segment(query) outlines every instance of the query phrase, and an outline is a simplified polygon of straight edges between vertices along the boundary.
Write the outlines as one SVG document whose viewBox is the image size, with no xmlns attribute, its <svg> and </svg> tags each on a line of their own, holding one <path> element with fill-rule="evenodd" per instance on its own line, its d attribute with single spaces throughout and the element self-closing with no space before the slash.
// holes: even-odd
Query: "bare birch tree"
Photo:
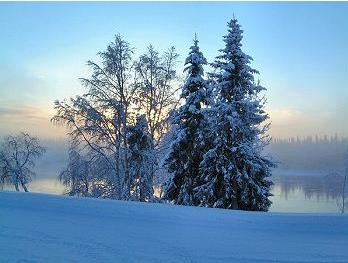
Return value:
<svg viewBox="0 0 348 263">
<path fill-rule="evenodd" d="M 178 88 L 174 88 L 177 79 L 176 70 L 178 55 L 174 47 L 169 48 L 161 57 L 151 44 L 149 46 L 146 53 L 142 55 L 136 64 L 137 80 L 137 91 L 136 102 L 139 110 L 144 112 L 148 121 L 150 133 L 157 146 L 167 131 L 168 125 L 168 117 L 171 111 L 177 107 L 179 100 L 179 96 L 177 96 Z"/>
<path fill-rule="evenodd" d="M 28 190 L 27 184 L 32 180 L 32 177 L 36 175 L 32 169 L 35 165 L 35 160 L 43 155 L 45 148 L 40 145 L 38 138 L 30 136 L 28 133 L 23 132 L 17 135 L 5 137 L 0 147 L 0 184 L 11 184 L 15 186 L 16 191 L 20 191 L 20 185 L 26 193 Z"/>
<path fill-rule="evenodd" d="M 122 199 L 127 199 L 128 193 L 123 189 L 129 189 L 122 184 L 127 183 L 126 179 L 128 171 L 126 143 L 127 133 L 127 123 L 130 117 L 131 97 L 134 92 L 132 69 L 132 55 L 133 51 L 128 42 L 123 39 L 120 35 L 116 35 L 114 42 L 108 45 L 106 51 L 98 53 L 101 60 L 100 64 L 89 60 L 87 64 L 93 72 L 91 78 L 81 78 L 82 85 L 86 88 L 87 92 L 81 96 L 75 98 L 71 98 L 69 102 L 65 101 L 55 101 L 56 114 L 52 120 L 56 122 L 66 124 L 69 129 L 69 134 L 74 142 L 91 155 L 91 161 L 103 159 L 113 171 L 113 176 L 104 178 L 104 184 L 109 185 L 107 196 L 111 198 Z"/>
<path fill-rule="evenodd" d="M 79 152 L 79 158 L 86 159 L 89 164 L 89 172 L 93 175 L 87 176 L 89 183 L 84 183 L 85 178 L 77 177 L 83 185 L 76 194 L 127 200 L 132 200 L 132 180 L 130 180 L 130 163 L 133 159 L 128 156 L 130 152 L 127 139 L 130 126 L 134 124 L 136 114 L 145 113 L 151 136 L 151 140 L 159 141 L 164 132 L 169 112 L 175 107 L 177 101 L 173 87 L 173 82 L 176 78 L 175 67 L 178 56 L 174 48 L 169 49 L 161 58 L 151 45 L 146 53 L 136 63 L 133 59 L 133 50 L 128 42 L 123 39 L 120 35 L 116 35 L 115 40 L 107 47 L 106 51 L 98 53 L 101 63 L 88 61 L 87 65 L 91 68 L 92 74 L 90 78 L 82 78 L 81 82 L 86 89 L 86 93 L 69 100 L 55 101 L 56 114 L 52 120 L 67 126 L 74 146 L 74 150 Z M 61 179 L 70 189 L 69 193 L 76 193 L 71 171 L 75 171 L 74 166 L 74 161 L 70 161 L 65 173 L 61 174 Z M 149 169 L 154 172 L 155 161 Z M 78 156 L 71 153 L 73 159 Z M 88 191 L 84 186 L 88 186 Z"/>
</svg>

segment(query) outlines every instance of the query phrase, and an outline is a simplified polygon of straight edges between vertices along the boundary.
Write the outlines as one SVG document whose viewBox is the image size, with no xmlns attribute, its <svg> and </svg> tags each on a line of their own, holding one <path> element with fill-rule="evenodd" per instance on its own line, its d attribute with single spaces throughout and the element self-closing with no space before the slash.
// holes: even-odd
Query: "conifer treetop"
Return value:
<svg viewBox="0 0 348 263">
<path fill-rule="evenodd" d="M 250 95 L 254 95 L 265 89 L 254 81 L 254 75 L 260 73 L 249 66 L 253 58 L 242 51 L 242 47 L 243 31 L 236 18 L 232 18 L 228 23 L 228 33 L 222 38 L 225 44 L 224 48 L 219 50 L 220 54 L 217 56 L 215 61 L 211 66 L 218 71 L 211 74 L 213 78 L 217 79 L 220 85 L 223 97 L 229 101 L 232 99 L 239 99 L 243 97 L 247 94 Z"/>
<path fill-rule="evenodd" d="M 185 65 L 184 72 L 188 73 L 187 74 L 187 77 L 183 88 L 182 95 L 184 97 L 186 97 L 193 92 L 197 90 L 192 87 L 195 86 L 200 86 L 204 81 L 203 77 L 204 73 L 203 65 L 207 65 L 207 61 L 206 59 L 200 50 L 198 45 L 199 41 L 196 34 L 195 33 L 195 37 L 193 41 L 195 43 L 190 47 L 190 51 L 188 56 L 185 61 Z"/>
</svg>

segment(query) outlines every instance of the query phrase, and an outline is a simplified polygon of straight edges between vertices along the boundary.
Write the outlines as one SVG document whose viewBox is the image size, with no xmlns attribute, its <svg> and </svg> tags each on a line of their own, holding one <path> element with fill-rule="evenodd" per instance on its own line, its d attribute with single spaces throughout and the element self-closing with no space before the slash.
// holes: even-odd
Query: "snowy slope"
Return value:
<svg viewBox="0 0 348 263">
<path fill-rule="evenodd" d="M 0 192 L 0 262 L 317 262 L 348 262 L 348 217 L 339 215 L 286 214 L 246 212 L 152 204 L 91 199 L 73 198 L 41 194 L 5 192 Z"/>
</svg>

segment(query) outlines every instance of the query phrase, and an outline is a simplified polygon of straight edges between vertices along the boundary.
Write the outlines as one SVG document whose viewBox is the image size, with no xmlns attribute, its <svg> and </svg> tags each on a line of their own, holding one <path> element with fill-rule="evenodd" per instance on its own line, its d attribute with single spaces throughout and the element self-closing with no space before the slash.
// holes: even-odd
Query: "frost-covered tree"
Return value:
<svg viewBox="0 0 348 263">
<path fill-rule="evenodd" d="M 177 80 L 176 67 L 178 55 L 174 47 L 169 48 L 162 56 L 156 51 L 152 45 L 149 45 L 146 53 L 140 56 L 139 60 L 135 63 L 136 79 L 136 85 L 137 87 L 135 99 L 139 112 L 145 114 L 148 124 L 150 134 L 154 141 L 156 146 L 158 145 L 165 134 L 168 130 L 168 117 L 171 111 L 176 108 L 179 101 L 177 95 L 176 97 L 177 89 L 173 89 L 173 83 Z"/>
<path fill-rule="evenodd" d="M 97 158 L 98 156 L 92 151 L 86 152 L 78 148 L 74 141 L 69 151 L 69 155 L 67 167 L 59 174 L 59 179 L 66 188 L 66 194 L 73 196 L 95 197 L 110 198 L 110 195 L 115 191 L 111 188 L 115 186 L 108 183 L 108 178 L 112 178 L 114 171 L 106 159 L 101 156 L 101 158 Z"/>
<path fill-rule="evenodd" d="M 199 185 L 199 166 L 203 158 L 204 151 L 207 146 L 207 138 L 205 135 L 206 125 L 206 121 L 204 117 L 204 106 L 207 102 L 207 88 L 206 81 L 203 77 L 204 73 L 203 66 L 208 63 L 199 48 L 197 38 L 195 38 L 193 46 L 190 47 L 189 55 L 186 59 L 184 72 L 188 73 L 184 84 L 182 88 L 182 93 L 181 97 L 185 99 L 185 103 L 180 107 L 174 118 L 173 124 L 177 126 L 175 139 L 168 157 L 165 163 L 169 171 L 173 176 L 169 182 L 165 192 L 164 197 L 176 204 L 185 205 L 195 205 L 199 204 L 199 200 L 195 199 L 193 189 Z"/>
<path fill-rule="evenodd" d="M 271 160 L 261 154 L 269 139 L 266 133 L 269 125 L 263 123 L 268 117 L 264 110 L 265 101 L 259 94 L 264 88 L 255 82 L 254 75 L 259 72 L 250 67 L 251 57 L 242 52 L 242 29 L 234 17 L 228 24 L 228 34 L 224 36 L 225 48 L 220 50 L 220 54 L 212 65 L 215 70 L 211 75 L 215 82 L 215 102 L 211 110 L 211 131 L 215 139 L 211 148 L 205 155 L 200 167 L 202 184 L 195 189 L 195 196 L 199 201 L 201 206 L 225 208 L 230 209 L 253 210 L 267 211 L 271 203 L 269 199 L 271 182 L 267 179 L 271 174 L 271 169 L 274 165 Z"/>
<path fill-rule="evenodd" d="M 45 148 L 41 146 L 38 138 L 31 136 L 27 133 L 21 133 L 15 136 L 8 136 L 4 138 L 0 146 L 0 184 L 11 184 L 15 186 L 16 191 L 20 191 L 20 185 L 26 193 L 28 190 L 27 185 L 32 179 L 32 177 L 36 175 L 32 169 L 35 165 L 35 161 L 44 154 Z"/>
<path fill-rule="evenodd" d="M 130 177 L 129 177 L 131 188 L 131 199 L 134 200 L 144 202 L 153 200 L 154 196 L 153 179 L 153 172 L 157 163 L 156 162 L 154 144 L 154 142 L 149 131 L 148 124 L 145 115 L 139 115 L 137 117 L 135 125 L 129 127 L 128 139 L 127 140 L 129 147 L 129 152 L 128 159 L 130 166 Z"/>
<path fill-rule="evenodd" d="M 160 163 L 162 158 L 165 154 L 165 152 L 168 147 L 165 138 L 171 126 L 169 117 L 173 111 L 177 106 L 179 102 L 179 96 L 177 96 L 178 87 L 175 89 L 178 78 L 176 70 L 178 55 L 174 47 L 170 48 L 161 55 L 152 45 L 149 45 L 146 52 L 136 61 L 135 66 L 136 78 L 135 78 L 137 90 L 134 95 L 138 114 L 145 114 L 148 124 L 150 135 L 154 143 L 157 162 Z M 157 184 L 161 181 L 163 181 L 163 177 L 167 178 L 162 166 L 156 165 L 152 171 L 154 180 Z M 157 189 L 162 188 L 157 185 Z"/>
<path fill-rule="evenodd" d="M 90 169 L 89 164 L 77 150 L 72 147 L 69 151 L 69 157 L 68 164 L 65 170 L 62 171 L 59 175 L 59 179 L 68 189 L 67 194 L 72 195 L 89 196 L 90 190 L 90 185 L 91 181 L 89 177 L 90 177 Z"/>
<path fill-rule="evenodd" d="M 142 55 L 140 62 L 133 60 L 133 50 L 128 42 L 118 34 L 112 43 L 108 45 L 106 51 L 98 53 L 100 57 L 99 64 L 89 60 L 87 64 L 91 67 L 92 73 L 91 77 L 81 79 L 83 85 L 86 89 L 86 93 L 66 101 L 55 101 L 56 114 L 52 120 L 64 124 L 68 127 L 70 136 L 82 157 L 89 162 L 91 177 L 88 177 L 91 182 L 91 190 L 98 189 L 97 196 L 127 200 L 132 199 L 132 182 L 130 172 L 130 164 L 128 139 L 129 125 L 133 123 L 135 116 L 139 113 L 145 113 L 150 127 L 151 138 L 157 138 L 165 128 L 164 124 L 169 110 L 172 106 L 174 100 L 172 82 L 175 77 L 175 62 L 177 55 L 174 48 L 170 49 L 163 57 L 159 57 L 153 48 L 149 54 Z"/>
<path fill-rule="evenodd" d="M 86 88 L 86 93 L 68 101 L 56 101 L 55 106 L 56 114 L 53 119 L 55 122 L 66 124 L 69 129 L 69 134 L 74 142 L 80 146 L 80 148 L 89 153 L 91 159 L 100 160 L 108 166 L 113 171 L 106 173 L 108 177 L 103 178 L 103 184 L 108 186 L 109 193 L 103 193 L 110 198 L 125 199 L 129 194 L 129 186 L 125 184 L 128 176 L 127 149 L 126 136 L 127 138 L 127 130 L 126 128 L 131 117 L 131 103 L 134 90 L 132 70 L 132 49 L 129 43 L 123 39 L 120 35 L 116 35 L 115 40 L 107 46 L 106 51 L 98 53 L 101 60 L 100 64 L 89 60 L 87 64 L 91 67 L 92 73 L 91 78 L 81 78 L 82 85 Z"/>
</svg>

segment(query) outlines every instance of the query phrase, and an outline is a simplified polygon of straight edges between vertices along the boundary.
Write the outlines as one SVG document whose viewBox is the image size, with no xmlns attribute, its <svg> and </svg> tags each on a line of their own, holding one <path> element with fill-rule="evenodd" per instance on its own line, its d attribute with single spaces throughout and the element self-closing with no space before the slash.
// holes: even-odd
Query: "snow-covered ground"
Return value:
<svg viewBox="0 0 348 263">
<path fill-rule="evenodd" d="M 329 214 L 292 214 L 247 212 L 154 204 L 56 196 L 44 194 L 0 192 L 0 262 L 246 262 L 348 262 L 348 216 Z"/>
</svg>

